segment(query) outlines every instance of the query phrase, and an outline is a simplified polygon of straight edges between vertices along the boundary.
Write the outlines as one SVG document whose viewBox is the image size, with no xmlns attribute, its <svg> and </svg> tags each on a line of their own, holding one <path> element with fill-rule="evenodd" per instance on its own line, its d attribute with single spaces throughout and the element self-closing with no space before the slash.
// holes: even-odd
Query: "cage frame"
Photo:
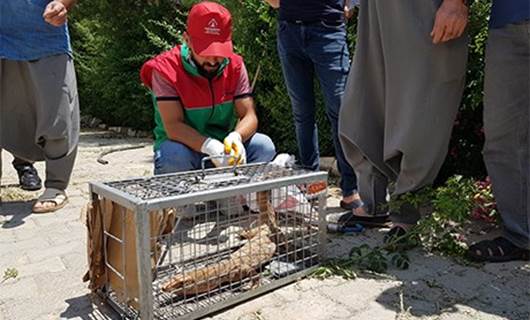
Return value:
<svg viewBox="0 0 530 320">
<path fill-rule="evenodd" d="M 301 174 L 248 183 L 212 190 L 201 191 L 192 193 L 148 200 L 144 200 L 107 185 L 111 182 L 89 182 L 89 189 L 90 199 L 94 201 L 101 197 L 112 201 L 131 211 L 135 216 L 136 253 L 138 270 L 139 297 L 139 307 L 136 311 L 140 319 L 155 320 L 154 313 L 153 281 L 150 248 L 149 211 L 158 210 L 192 204 L 202 201 L 207 201 L 231 197 L 245 193 L 262 192 L 295 184 L 307 184 L 324 181 L 327 185 L 328 172 L 322 171 L 310 171 L 304 170 Z M 205 310 L 204 308 L 189 313 L 178 318 L 184 320 L 190 320 L 197 319 L 222 310 L 296 281 L 308 275 L 327 259 L 326 252 L 327 237 L 326 226 L 326 211 L 327 187 L 315 197 L 318 201 L 318 234 L 319 242 L 318 247 L 319 263 L 311 267 L 303 269 L 267 284 L 214 304 Z M 129 319 L 127 311 L 109 297 L 109 290 L 97 292 L 123 319 Z M 197 170 L 159 175 L 155 177 L 173 176 L 195 174 L 204 176 L 209 173 L 213 173 L 222 169 Z M 123 182 L 146 179 L 151 177 L 140 177 L 118 181 Z M 258 163 L 241 166 L 246 167 L 257 165 L 265 165 L 265 163 Z M 110 284 L 106 283 L 105 289 Z"/>
</svg>

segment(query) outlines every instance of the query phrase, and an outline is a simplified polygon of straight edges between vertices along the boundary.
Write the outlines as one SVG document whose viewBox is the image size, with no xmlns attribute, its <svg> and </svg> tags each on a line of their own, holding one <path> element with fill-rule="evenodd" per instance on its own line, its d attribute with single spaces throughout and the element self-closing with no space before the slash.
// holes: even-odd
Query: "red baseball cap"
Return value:
<svg viewBox="0 0 530 320">
<path fill-rule="evenodd" d="M 215 2 L 203 1 L 193 6 L 189 13 L 187 21 L 187 32 L 191 41 L 191 46 L 196 54 L 203 56 L 211 56 L 228 57 L 233 54 L 233 47 L 231 38 L 232 34 L 232 21 L 230 12 L 223 6 Z"/>
</svg>

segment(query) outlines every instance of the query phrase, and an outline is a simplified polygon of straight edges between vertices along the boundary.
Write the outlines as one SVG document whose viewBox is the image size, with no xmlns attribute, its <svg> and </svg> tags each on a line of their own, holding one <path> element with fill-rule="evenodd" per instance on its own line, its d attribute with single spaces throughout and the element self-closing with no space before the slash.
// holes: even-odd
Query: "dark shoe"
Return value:
<svg viewBox="0 0 530 320">
<path fill-rule="evenodd" d="M 42 183 L 37 171 L 33 165 L 26 165 L 22 166 L 14 166 L 18 174 L 20 188 L 24 190 L 33 191 L 41 189 Z"/>
<path fill-rule="evenodd" d="M 345 210 L 353 210 L 362 206 L 363 204 L 361 200 L 359 199 L 355 199 L 354 201 L 347 203 L 342 200 L 340 202 L 340 207 Z"/>
<path fill-rule="evenodd" d="M 505 262 L 519 260 L 527 261 L 530 260 L 530 250 L 523 249 L 516 246 L 506 239 L 502 237 L 499 237 L 492 240 L 483 240 L 469 247 L 466 255 L 468 259 L 478 262 Z"/>
<path fill-rule="evenodd" d="M 359 224 L 367 228 L 373 228 L 384 227 L 388 226 L 390 222 L 389 215 L 384 215 L 364 216 L 354 215 L 353 211 L 348 213 L 341 216 L 338 220 L 337 224 L 342 225 L 348 227 L 354 227 Z"/>
</svg>

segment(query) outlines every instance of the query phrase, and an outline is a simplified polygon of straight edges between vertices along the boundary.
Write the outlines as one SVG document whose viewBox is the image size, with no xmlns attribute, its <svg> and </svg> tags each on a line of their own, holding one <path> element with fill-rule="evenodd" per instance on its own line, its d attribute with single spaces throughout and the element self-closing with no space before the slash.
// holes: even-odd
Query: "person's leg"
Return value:
<svg viewBox="0 0 530 320">
<path fill-rule="evenodd" d="M 528 203 L 530 199 L 530 141 L 529 137 L 530 119 L 529 111 L 530 105 L 529 89 L 530 85 L 529 65 L 530 55 L 530 23 L 516 25 L 509 25 L 501 29 L 491 29 L 489 35 L 486 59 L 485 80 L 484 117 L 485 143 L 483 154 L 487 169 L 492 181 L 493 190 L 499 212 L 501 215 L 504 227 L 503 237 L 519 248 L 530 250 L 530 212 Z"/>
<path fill-rule="evenodd" d="M 352 221 L 360 223 L 366 226 L 386 224 L 388 219 L 386 204 L 387 186 L 389 181 L 395 177 L 392 171 L 388 169 L 384 161 L 386 102 L 385 97 L 385 89 L 386 85 L 384 51 L 382 46 L 380 22 L 378 18 L 378 6 L 376 2 L 371 0 L 363 0 L 361 5 L 363 9 L 359 13 L 357 42 L 356 50 L 349 73 L 339 113 L 339 126 L 338 130 L 341 144 L 345 157 L 357 175 L 357 183 L 360 197 L 364 205 L 354 210 L 352 214 Z"/>
<path fill-rule="evenodd" d="M 155 175 L 186 171 L 201 169 L 201 159 L 207 155 L 202 154 L 191 149 L 187 146 L 181 143 L 169 140 L 166 140 L 161 144 L 159 150 L 155 151 L 154 170 Z"/>
<path fill-rule="evenodd" d="M 31 166 L 35 163 L 32 161 L 26 160 L 19 157 L 15 155 L 13 155 L 14 159 L 13 158 L 12 164 L 15 169 L 18 167 L 25 166 Z"/>
<path fill-rule="evenodd" d="M 52 159 L 48 158 L 46 161 L 46 173 L 45 188 L 52 188 L 60 190 L 66 190 L 72 173 L 76 158 L 77 154 L 77 145 L 72 151 L 58 159 Z"/>
<path fill-rule="evenodd" d="M 315 101 L 313 84 L 314 72 L 312 61 L 305 55 L 304 51 L 305 27 L 280 21 L 278 28 L 278 53 L 280 58 L 283 74 L 288 92 L 291 101 L 296 133 L 298 147 L 301 165 L 311 170 L 317 170 L 319 167 L 319 158 L 318 135 L 315 119 Z"/>
<path fill-rule="evenodd" d="M 32 83 L 33 93 L 35 101 L 33 106 L 36 118 L 35 142 L 42 150 L 46 166 L 45 190 L 33 207 L 33 212 L 42 213 L 54 211 L 64 206 L 67 200 L 65 192 L 70 180 L 77 154 L 77 148 L 79 137 L 79 105 L 74 64 L 70 56 L 63 54 L 43 58 L 37 61 L 28 63 L 29 78 Z"/>
<path fill-rule="evenodd" d="M 348 160 L 355 170 L 359 177 L 357 181 L 359 189 L 359 194 L 362 201 L 361 206 L 352 210 L 350 214 L 342 216 L 339 222 L 348 225 L 362 224 L 366 227 L 379 227 L 388 225 L 389 219 L 387 204 L 387 193 L 389 178 L 384 174 L 359 151 L 349 147 Z"/>
<path fill-rule="evenodd" d="M 64 54 L 44 58 L 29 64 L 29 74 L 34 87 L 36 123 L 35 136 L 35 141 L 42 149 L 46 164 L 46 172 L 45 187 L 64 191 L 67 187 L 72 173 L 77 151 L 77 147 L 79 136 L 79 106 L 75 70 L 72 59 L 68 55 Z"/>
<path fill-rule="evenodd" d="M 386 105 L 384 153 L 383 157 L 386 166 L 396 173 L 396 181 L 392 196 L 398 199 L 411 192 L 416 192 L 429 185 L 434 181 L 446 156 L 454 120 L 461 101 L 465 80 L 467 57 L 467 35 L 461 37 L 444 43 L 434 44 L 430 41 L 426 41 L 429 37 L 439 4 L 435 1 L 409 0 L 397 0 L 390 3 L 383 0 L 376 0 L 379 5 L 381 34 L 385 65 L 385 95 Z M 393 223 L 411 226 L 420 218 L 419 209 L 406 205 L 392 213 Z"/>
<path fill-rule="evenodd" d="M 0 148 L 5 149 L 9 152 L 14 155 L 15 159 L 12 163 L 18 174 L 21 187 L 28 190 L 38 190 L 41 186 L 41 181 L 32 165 L 35 160 L 43 160 L 41 148 L 35 142 L 36 117 L 34 105 L 35 103 L 33 84 L 28 68 L 30 63 L 22 61 L 15 61 L 4 59 L 0 59 L 0 92 L 9 92 L 10 94 L 0 95 L 0 144 Z"/>
<path fill-rule="evenodd" d="M 273 141 L 266 135 L 259 133 L 255 133 L 251 138 L 244 143 L 245 148 L 247 153 L 247 162 L 250 163 L 268 162 L 272 161 L 276 153 L 275 147 Z"/>
<path fill-rule="evenodd" d="M 348 199 L 347 203 L 353 203 L 354 196 L 357 192 L 357 179 L 352 167 L 350 166 L 345 158 L 338 136 L 338 119 L 340 110 L 342 95 L 343 95 L 349 68 L 349 54 L 346 39 L 346 33 L 344 25 L 338 26 L 330 26 L 322 25 L 311 28 L 311 41 L 309 44 L 308 52 L 315 66 L 315 70 L 323 93 L 326 109 L 326 113 L 331 126 L 332 139 L 334 146 L 338 169 L 341 175 L 340 187 L 344 198 Z"/>
<path fill-rule="evenodd" d="M 38 172 L 34 166 L 32 161 L 30 161 L 20 158 L 13 154 L 14 158 L 12 162 L 13 166 L 17 172 L 19 180 L 19 184 L 21 189 L 31 191 L 38 190 L 42 187 L 42 183 L 40 177 L 38 176 Z"/>
<path fill-rule="evenodd" d="M 386 197 L 387 197 L 388 178 L 383 174 L 366 159 L 363 158 L 358 161 L 355 166 L 356 171 L 359 173 L 359 178 L 358 185 L 359 183 L 360 196 L 363 202 L 363 207 L 357 210 L 357 214 L 363 214 L 365 213 L 370 216 L 380 216 L 378 215 L 387 216 L 388 212 Z"/>
</svg>

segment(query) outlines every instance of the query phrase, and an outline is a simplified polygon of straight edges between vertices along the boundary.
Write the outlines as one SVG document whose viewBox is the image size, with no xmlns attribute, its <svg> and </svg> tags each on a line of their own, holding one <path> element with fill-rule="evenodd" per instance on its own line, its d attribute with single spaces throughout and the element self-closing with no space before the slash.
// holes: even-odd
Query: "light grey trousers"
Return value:
<svg viewBox="0 0 530 320">
<path fill-rule="evenodd" d="M 484 126 L 486 139 L 483 154 L 487 169 L 492 181 L 493 190 L 504 226 L 504 236 L 515 245 L 522 248 L 530 249 L 530 141 L 530 23 L 526 22 L 522 24 L 512 24 L 499 29 L 490 29 L 486 55 L 484 114 Z"/>
<path fill-rule="evenodd" d="M 344 153 L 358 175 L 359 192 L 367 210 L 372 214 L 385 214 L 389 210 L 385 206 L 389 183 L 394 183 L 392 195 L 396 196 L 415 191 L 429 185 L 434 181 L 445 158 L 454 121 L 461 99 L 464 86 L 467 58 L 467 35 L 438 45 L 433 44 L 430 35 L 440 0 L 361 0 L 359 17 L 357 45 L 342 104 L 339 122 L 339 131 Z M 415 223 L 420 215 L 415 212 L 397 212 L 392 214 L 392 220 L 404 223 Z"/>
<path fill-rule="evenodd" d="M 46 57 L 35 61 L 16 61 L 4 59 L 0 59 L 0 150 L 5 149 L 20 158 L 30 161 L 45 161 L 46 165 L 45 187 L 64 190 L 68 185 L 75 161 L 79 136 L 79 107 L 75 71 L 72 59 L 69 55 L 64 54 Z"/>
</svg>

